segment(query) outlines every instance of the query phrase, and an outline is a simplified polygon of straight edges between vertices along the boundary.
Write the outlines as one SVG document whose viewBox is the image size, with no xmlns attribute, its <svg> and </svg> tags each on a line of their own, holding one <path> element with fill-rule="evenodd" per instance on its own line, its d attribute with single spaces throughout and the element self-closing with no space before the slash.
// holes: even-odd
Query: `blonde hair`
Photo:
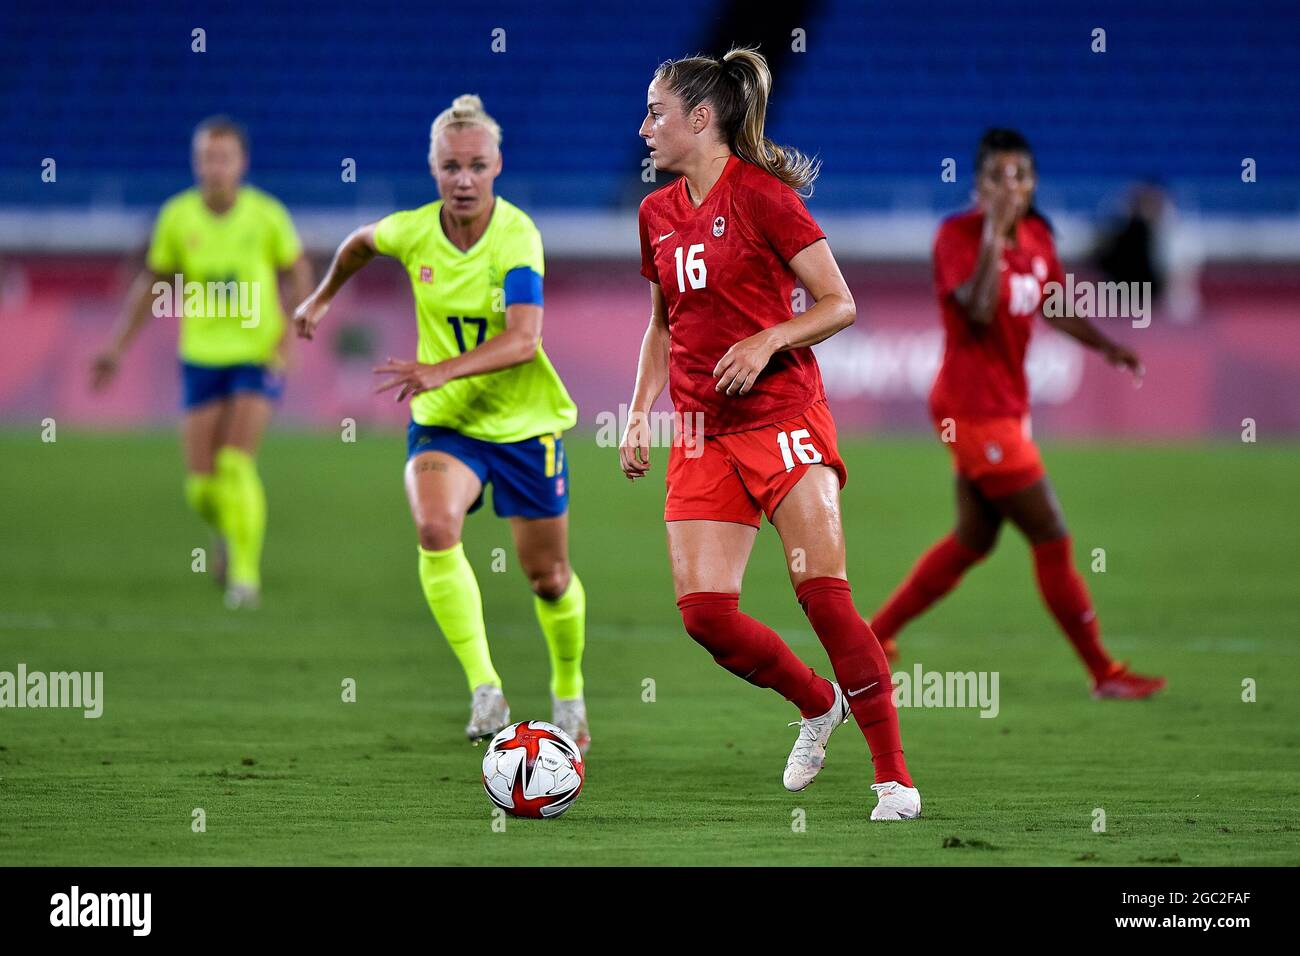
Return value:
<svg viewBox="0 0 1300 956">
<path fill-rule="evenodd" d="M 450 107 L 439 114 L 431 125 L 429 154 L 432 161 L 437 139 L 448 128 L 464 128 L 472 126 L 480 126 L 489 132 L 499 149 L 503 135 L 497 121 L 484 110 L 482 101 L 477 94 L 463 94 L 456 97 Z"/>
<path fill-rule="evenodd" d="M 721 59 L 701 56 L 666 61 L 656 69 L 655 81 L 667 87 L 682 100 L 684 109 L 687 113 L 706 100 L 711 103 L 718 118 L 719 126 L 730 149 L 740 158 L 770 173 L 792 188 L 812 193 L 812 186 L 820 170 L 820 161 L 807 156 L 796 149 L 774 143 L 764 133 L 765 117 L 772 84 L 772 77 L 765 58 L 755 47 L 731 48 Z"/>
</svg>

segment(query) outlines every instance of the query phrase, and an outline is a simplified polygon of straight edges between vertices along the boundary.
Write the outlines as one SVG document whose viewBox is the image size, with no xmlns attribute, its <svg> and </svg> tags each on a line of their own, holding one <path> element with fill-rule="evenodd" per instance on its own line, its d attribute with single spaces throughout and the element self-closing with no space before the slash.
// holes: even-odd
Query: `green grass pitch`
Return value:
<svg viewBox="0 0 1300 956">
<path fill-rule="evenodd" d="M 0 710 L 0 864 L 982 864 L 986 865 L 1300 864 L 1300 672 L 1296 445 L 1047 445 L 1046 454 L 1111 651 L 1171 680 L 1168 692 L 1148 703 L 1091 701 L 1081 669 L 1036 597 L 1026 545 L 1011 532 L 950 598 L 903 634 L 904 669 L 1000 672 L 1000 714 L 988 720 L 971 709 L 903 709 L 904 747 L 924 799 L 925 818 L 912 824 L 871 825 L 867 748 L 852 724 L 835 735 L 823 776 L 804 794 L 786 794 L 780 776 L 794 734 L 788 705 L 725 674 L 682 632 L 669 581 L 661 517 L 664 450 L 657 451 L 652 479 L 631 486 L 589 435 L 570 435 L 573 559 L 589 593 L 587 692 L 594 738 L 585 793 L 560 821 L 511 821 L 498 833 L 478 779 L 481 751 L 462 739 L 469 694 L 417 588 L 414 539 L 401 488 L 402 438 L 363 429 L 355 445 L 324 434 L 272 433 L 260 459 L 271 505 L 262 611 L 228 613 L 211 582 L 190 570 L 192 550 L 208 539 L 182 501 L 179 450 L 173 435 L 61 433 L 46 445 L 35 429 L 0 436 L 0 669 L 104 671 L 104 716 L 90 721 L 74 710 Z M 951 518 L 949 471 L 942 449 L 926 441 L 853 440 L 843 448 L 852 475 L 844 497 L 852 585 L 860 611 L 869 615 Z M 492 647 L 516 719 L 549 718 L 545 651 L 506 525 L 487 512 L 468 520 L 465 545 L 480 577 Z M 793 598 L 774 531 L 763 528 L 748 573 L 741 607 L 776 627 L 811 664 L 828 672 L 825 656 Z M 1087 571 L 1092 548 L 1106 549 L 1106 573 Z M 357 702 L 341 701 L 341 681 L 356 679 Z M 191 832 L 193 809 L 205 810 L 206 833 Z M 491 571 L 494 548 L 506 549 L 505 573 Z M 1256 681 L 1256 702 L 1242 702 L 1244 679 Z M 1105 811 L 1105 832 L 1094 832 L 1095 809 Z"/>
</svg>

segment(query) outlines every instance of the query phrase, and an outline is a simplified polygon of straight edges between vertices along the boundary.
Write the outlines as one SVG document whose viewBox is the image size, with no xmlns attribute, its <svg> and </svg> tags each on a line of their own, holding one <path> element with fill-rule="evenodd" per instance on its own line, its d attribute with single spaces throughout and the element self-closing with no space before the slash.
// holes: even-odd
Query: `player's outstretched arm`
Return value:
<svg viewBox="0 0 1300 956">
<path fill-rule="evenodd" d="M 1137 354 L 1132 350 L 1108 337 L 1089 320 L 1083 316 L 1067 316 L 1044 318 L 1049 324 L 1085 345 L 1103 354 L 1112 365 L 1128 369 L 1139 382 L 1144 374 L 1144 368 Z"/>
<path fill-rule="evenodd" d="M 804 248 L 789 261 L 790 267 L 814 299 L 814 306 L 803 313 L 762 331 L 733 345 L 714 368 L 715 390 L 731 395 L 744 395 L 749 391 L 773 354 L 817 344 L 853 324 L 856 318 L 856 305 L 827 242 L 821 239 Z"/>
<path fill-rule="evenodd" d="M 138 274 L 128 292 L 126 309 L 115 327 L 109 346 L 97 355 L 92 365 L 91 382 L 93 390 L 99 390 L 107 386 L 117 372 L 122 356 L 143 327 L 147 324 L 152 316 L 153 287 L 155 283 L 168 281 L 151 269 L 145 268 Z"/>
<path fill-rule="evenodd" d="M 670 344 L 666 305 L 659 283 L 651 282 L 651 316 L 641 347 L 636 378 L 625 431 L 620 441 L 620 467 L 630 481 L 647 474 L 650 464 L 650 431 L 648 419 L 649 412 L 662 393 L 668 379 L 669 349 Z"/>
<path fill-rule="evenodd" d="M 399 402 L 407 397 L 438 388 L 455 379 L 494 372 L 531 361 L 537 353 L 541 338 L 543 310 L 541 306 L 529 303 L 514 303 L 506 307 L 505 328 L 482 344 L 450 359 L 435 363 L 421 363 L 417 361 L 388 359 L 385 364 L 374 368 L 375 372 L 394 376 L 375 388 L 378 393 L 401 386 L 395 399 Z"/>
<path fill-rule="evenodd" d="M 374 236 L 377 222 L 360 227 L 348 236 L 338 248 L 321 283 L 295 308 L 293 320 L 298 336 L 310 340 L 329 307 L 333 298 L 351 276 L 362 268 L 378 254 Z"/>
</svg>

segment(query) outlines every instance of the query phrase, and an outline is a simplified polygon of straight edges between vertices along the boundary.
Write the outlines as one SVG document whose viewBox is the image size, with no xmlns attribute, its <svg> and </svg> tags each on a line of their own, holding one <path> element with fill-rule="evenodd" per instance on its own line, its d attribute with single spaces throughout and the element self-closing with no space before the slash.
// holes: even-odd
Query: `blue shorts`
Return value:
<svg viewBox="0 0 1300 956">
<path fill-rule="evenodd" d="M 181 362 L 182 392 L 182 407 L 188 411 L 213 400 L 226 398 L 237 393 L 248 392 L 260 394 L 272 400 L 279 400 L 283 390 L 283 376 L 266 365 L 242 364 L 223 366 L 204 366 Z"/>
<path fill-rule="evenodd" d="M 484 485 L 492 484 L 494 512 L 501 517 L 548 518 L 563 515 L 568 509 L 568 484 L 567 459 L 559 432 L 508 443 L 495 443 L 472 438 L 445 427 L 422 425 L 412 421 L 408 427 L 408 459 L 425 452 L 438 451 L 451 455 L 469 467 Z M 484 498 L 482 492 L 469 510 L 471 514 L 482 506 Z"/>
</svg>

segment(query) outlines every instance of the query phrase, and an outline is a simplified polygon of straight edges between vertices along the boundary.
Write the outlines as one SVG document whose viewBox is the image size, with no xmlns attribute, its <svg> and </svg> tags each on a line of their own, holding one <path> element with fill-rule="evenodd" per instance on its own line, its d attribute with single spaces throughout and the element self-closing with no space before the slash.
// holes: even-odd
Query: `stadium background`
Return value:
<svg viewBox="0 0 1300 956">
<path fill-rule="evenodd" d="M 1285 121 L 1300 94 L 1300 49 L 1293 6 L 1266 2 L 1239 16 L 1212 2 L 1009 7 L 971 3 L 871 7 L 850 3 L 789 4 L 758 19 L 744 3 L 658 5 L 651 16 L 571 3 L 420 11 L 379 1 L 360 19 L 350 4 L 274 8 L 66 4 L 58 17 L 30 3 L 12 13 L 0 44 L 3 102 L 0 317 L 0 419 L 96 425 L 168 422 L 175 414 L 174 322 L 157 320 L 135 347 L 113 391 L 91 395 L 85 369 L 119 311 L 161 200 L 190 184 L 188 133 L 201 117 L 226 112 L 248 125 L 252 141 L 251 181 L 283 199 L 318 266 L 354 225 L 435 196 L 425 159 L 429 121 L 459 92 L 478 92 L 504 128 L 505 169 L 497 191 L 536 216 L 548 250 L 546 348 L 577 398 L 583 428 L 628 399 L 648 296 L 636 267 L 635 204 L 658 183 L 642 181 L 644 150 L 636 135 L 648 76 L 663 58 L 758 41 L 775 67 L 770 135 L 823 158 L 823 174 L 810 201 L 853 285 L 860 324 L 818 348 L 837 418 L 848 431 L 925 430 L 924 401 L 942 345 L 926 257 L 937 220 L 967 204 L 973 146 L 986 125 L 1019 126 L 1037 149 L 1041 206 L 1056 226 L 1067 270 L 1096 280 L 1093 251 L 1138 181 L 1157 181 L 1172 205 L 1155 234 L 1169 285 L 1150 329 L 1112 328 L 1143 354 L 1150 374 L 1140 392 L 1063 336 L 1040 329 L 1030 366 L 1040 435 L 1192 436 L 1235 433 L 1247 416 L 1268 434 L 1300 431 L 1300 329 L 1294 309 L 1300 285 L 1300 129 Z M 409 293 L 399 269 L 387 262 L 368 271 L 337 301 L 324 344 L 300 350 L 279 423 L 326 425 L 347 417 L 400 425 L 404 410 L 368 396 L 370 359 L 414 351 Z M 1107 30 L 1106 52 L 1091 51 L 1093 28 Z M 193 28 L 205 30 L 206 53 L 191 52 Z M 1242 160 L 1255 159 L 1256 182 L 1242 182 Z M 941 181 L 944 159 L 955 159 L 956 182 Z M 56 182 L 42 181 L 44 159 L 56 160 Z M 344 160 L 355 161 L 355 183 L 341 176 Z"/>
</svg>

